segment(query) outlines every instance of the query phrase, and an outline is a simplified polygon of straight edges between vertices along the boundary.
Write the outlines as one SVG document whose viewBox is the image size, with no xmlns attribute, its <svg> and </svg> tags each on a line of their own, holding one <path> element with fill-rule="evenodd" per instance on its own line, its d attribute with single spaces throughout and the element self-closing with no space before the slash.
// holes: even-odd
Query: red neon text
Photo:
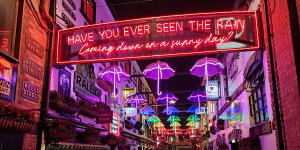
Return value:
<svg viewBox="0 0 300 150">
<path fill-rule="evenodd" d="M 210 30 L 211 28 L 211 20 L 200 20 L 202 21 L 196 20 L 198 21 L 188 21 L 191 31 L 192 31 L 196 30 L 194 31 L 205 30 Z"/>
<path fill-rule="evenodd" d="M 146 24 L 144 25 L 137 25 L 133 27 L 124 27 L 123 29 L 123 33 L 125 37 L 131 36 L 132 34 L 132 36 L 141 35 L 139 36 L 143 35 L 150 34 L 150 25 Z"/>
<path fill-rule="evenodd" d="M 71 35 L 73 36 L 69 36 L 67 37 L 68 45 L 72 45 L 82 43 L 94 41 L 94 37 L 92 32 L 88 32 L 90 33 L 79 34 L 75 36 Z"/>
<path fill-rule="evenodd" d="M 102 40 L 114 38 L 116 39 L 120 37 L 120 32 L 119 28 L 114 28 L 116 29 L 108 29 L 101 31 L 98 32 Z"/>
<path fill-rule="evenodd" d="M 245 27 L 245 19 L 241 20 L 242 19 L 238 19 L 228 20 L 218 19 L 216 22 L 216 29 L 229 29 L 233 30 L 234 28 L 234 30 L 239 29 L 244 29 Z"/>
<path fill-rule="evenodd" d="M 158 23 L 156 27 L 157 27 L 157 32 L 160 33 L 170 33 L 179 32 L 183 32 L 183 22 L 172 22 L 168 23 Z"/>
</svg>

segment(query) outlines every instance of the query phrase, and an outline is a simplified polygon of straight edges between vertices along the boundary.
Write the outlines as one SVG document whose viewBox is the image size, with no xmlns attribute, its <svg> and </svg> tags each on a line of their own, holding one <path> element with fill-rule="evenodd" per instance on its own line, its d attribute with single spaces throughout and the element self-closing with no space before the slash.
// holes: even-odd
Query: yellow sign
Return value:
<svg viewBox="0 0 300 150">
<path fill-rule="evenodd" d="M 126 101 L 128 97 L 135 94 L 135 89 L 133 88 L 124 88 L 123 91 L 123 101 Z"/>
</svg>

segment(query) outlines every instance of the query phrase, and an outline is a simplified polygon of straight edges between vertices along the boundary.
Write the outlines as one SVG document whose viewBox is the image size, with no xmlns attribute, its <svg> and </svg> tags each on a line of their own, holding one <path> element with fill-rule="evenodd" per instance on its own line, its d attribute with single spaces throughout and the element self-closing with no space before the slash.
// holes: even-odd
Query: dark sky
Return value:
<svg viewBox="0 0 300 150">
<path fill-rule="evenodd" d="M 228 11 L 232 10 L 234 0 L 106 0 L 112 11 L 114 15 L 116 20 L 124 20 L 138 18 L 158 16 L 171 15 L 189 13 L 209 12 L 224 11 Z M 185 125 L 187 123 L 186 119 L 191 114 L 184 113 L 192 104 L 187 99 L 193 90 L 204 89 L 200 85 L 203 79 L 190 75 L 189 70 L 194 64 L 197 60 L 204 57 L 204 55 L 197 56 L 182 57 L 170 58 L 163 58 L 159 60 L 168 63 L 172 68 L 176 70 L 176 75 L 167 80 L 163 80 L 161 83 L 161 90 L 173 92 L 180 100 L 174 105 L 182 112 L 178 115 L 181 119 L 182 128 L 186 128 Z M 165 115 L 161 113 L 165 107 L 159 107 L 158 115 L 167 128 L 169 127 L 169 123 L 166 121 L 169 116 Z M 153 62 L 157 61 L 157 59 L 139 60 L 138 63 L 143 71 L 146 67 L 146 66 Z M 156 91 L 156 81 L 151 79 L 146 79 L 152 88 L 152 91 Z M 213 57 L 216 55 L 211 55 L 208 57 Z"/>
</svg>

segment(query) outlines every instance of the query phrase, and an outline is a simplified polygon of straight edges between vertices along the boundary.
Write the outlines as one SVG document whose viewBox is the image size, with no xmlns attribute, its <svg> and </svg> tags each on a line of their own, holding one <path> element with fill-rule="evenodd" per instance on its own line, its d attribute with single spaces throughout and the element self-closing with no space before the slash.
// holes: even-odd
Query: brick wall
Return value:
<svg viewBox="0 0 300 150">
<path fill-rule="evenodd" d="M 290 149 L 300 149 L 300 121 L 299 117 L 300 113 L 300 105 L 299 88 L 297 76 L 295 60 L 292 37 L 291 33 L 290 24 L 288 7 L 287 0 L 276 1 L 270 0 L 268 5 L 269 9 L 269 14 L 272 38 L 272 45 L 274 54 L 275 72 L 277 84 L 276 85 L 277 88 L 281 114 L 283 115 L 282 121 L 284 141 L 285 141 L 285 148 Z M 268 48 L 266 29 L 265 15 L 263 18 L 265 39 L 266 48 Z M 263 6 L 263 0 L 261 0 L 261 6 Z M 270 58 L 268 57 L 268 62 L 270 62 Z M 271 75 L 270 69 L 269 65 L 269 72 Z M 267 49 L 268 55 L 269 56 L 269 52 Z M 275 116 L 275 112 L 273 115 Z M 274 103 L 273 108 L 274 110 Z"/>
</svg>

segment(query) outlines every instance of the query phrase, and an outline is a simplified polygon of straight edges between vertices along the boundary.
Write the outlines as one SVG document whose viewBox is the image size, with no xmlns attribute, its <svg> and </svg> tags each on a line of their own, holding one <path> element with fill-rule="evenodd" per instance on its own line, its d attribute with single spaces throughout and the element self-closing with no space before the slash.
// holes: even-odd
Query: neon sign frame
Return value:
<svg viewBox="0 0 300 150">
<path fill-rule="evenodd" d="M 117 119 L 117 124 L 114 125 L 117 126 L 117 133 L 115 133 L 112 131 L 112 127 L 114 123 L 114 120 L 111 121 L 113 122 L 109 124 L 109 133 L 113 134 L 117 136 L 121 135 L 120 134 L 120 119 L 119 115 L 118 115 L 115 113 L 113 113 L 113 117 L 116 117 Z"/>
<path fill-rule="evenodd" d="M 218 12 L 202 13 L 188 14 L 165 16 L 153 17 L 136 19 L 120 21 L 87 26 L 70 28 L 58 31 L 58 41 L 56 63 L 59 64 L 70 64 L 87 63 L 111 61 L 128 60 L 133 60 L 155 58 L 170 57 L 185 56 L 201 54 L 208 54 L 239 51 L 248 50 L 258 50 L 262 48 L 260 37 L 258 30 L 258 19 L 256 11 L 231 11 L 227 12 Z M 254 23 L 252 23 L 253 29 L 253 41 L 254 45 L 249 47 L 234 48 L 224 49 L 206 49 L 198 51 L 179 52 L 160 54 L 133 56 L 135 55 L 129 55 L 125 57 L 116 57 L 102 58 L 75 60 L 62 60 L 61 57 L 65 52 L 62 51 L 62 43 L 66 44 L 70 44 L 69 37 L 67 37 L 67 42 L 60 39 L 62 35 L 68 32 L 75 32 L 85 30 L 89 30 L 101 28 L 106 28 L 112 26 L 116 26 L 126 24 L 136 24 L 135 34 L 139 33 L 144 34 L 149 32 L 149 28 L 144 26 L 144 29 L 139 30 L 138 24 L 141 24 L 150 20 L 155 20 L 176 18 L 189 17 L 214 17 L 219 16 L 230 17 L 233 15 L 235 16 L 240 15 L 253 15 L 253 19 Z M 156 43 L 151 41 L 143 44 L 137 43 L 131 43 L 126 47 L 129 47 L 126 51 L 146 49 L 150 51 L 155 48 L 155 44 L 160 44 L 158 45 L 162 47 L 167 46 L 166 41 L 160 41 Z M 77 41 L 84 43 L 80 50 L 78 50 L 74 56 L 81 57 L 78 55 L 90 55 L 90 53 L 102 52 L 105 54 L 102 50 L 109 50 L 110 47 L 105 46 L 101 48 L 101 46 L 97 47 L 92 47 L 82 52 L 84 46 L 89 44 L 81 42 L 84 41 L 82 35 L 81 36 L 82 39 L 77 40 L 74 36 L 73 39 L 73 44 L 77 44 Z M 175 45 L 175 46 L 188 49 L 188 46 L 195 45 L 195 39 L 188 39 L 190 40 L 179 39 L 183 41 L 176 40 L 180 42 Z M 89 40 L 94 42 L 93 36 L 90 35 L 90 33 L 85 33 L 85 41 Z M 217 45 L 218 39 L 216 38 L 211 41 L 207 41 L 208 38 L 204 38 L 203 37 L 202 42 L 206 39 L 205 44 L 210 42 Z M 111 41 L 118 40 L 119 37 L 112 34 L 115 34 L 111 32 L 111 36 L 108 38 L 116 38 L 114 39 L 107 39 Z M 229 32 L 227 37 L 222 37 L 230 39 L 233 36 Z M 205 25 L 202 25 L 202 31 L 205 27 L 205 30 L 210 28 Z M 162 30 L 157 29 L 157 33 L 163 30 L 165 30 L 164 27 L 158 28 Z M 124 36 L 127 36 L 127 29 L 125 30 L 126 27 L 124 27 Z M 130 44 L 137 44 L 130 49 L 130 45 Z M 171 24 L 170 27 L 165 27 L 171 32 Z M 173 49 L 174 44 L 168 48 Z M 215 26 L 219 26 L 219 24 L 215 22 Z M 107 56 L 112 52 L 108 51 Z M 119 45 L 119 46 L 123 46 L 123 42 Z M 179 30 L 181 30 L 179 24 L 178 26 Z M 158 24 L 163 22 L 155 22 Z M 234 25 L 238 26 L 238 22 Z M 132 33 L 134 32 L 130 26 Z M 117 49 L 117 45 L 113 48 Z M 195 25 L 192 22 L 191 26 Z M 224 24 L 226 28 L 227 24 L 228 23 Z M 191 32 L 194 27 L 191 27 Z M 120 52 L 123 49 L 119 48 Z M 176 32 L 174 29 L 173 27 L 173 31 Z M 103 40 L 108 40 L 106 39 L 100 39 Z M 211 37 L 211 34 L 208 36 Z M 103 34 L 101 37 L 103 38 Z M 69 45 L 70 47 L 73 45 Z M 198 22 L 197 27 L 198 29 Z"/>
</svg>

